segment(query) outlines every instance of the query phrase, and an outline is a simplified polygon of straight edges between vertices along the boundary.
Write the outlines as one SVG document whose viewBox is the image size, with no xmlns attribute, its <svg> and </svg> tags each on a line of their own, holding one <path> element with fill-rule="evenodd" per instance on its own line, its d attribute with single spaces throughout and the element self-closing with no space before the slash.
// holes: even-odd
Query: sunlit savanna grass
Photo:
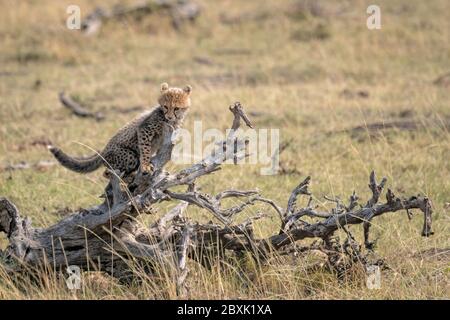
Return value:
<svg viewBox="0 0 450 320">
<path fill-rule="evenodd" d="M 282 141 L 293 141 L 280 159 L 301 173 L 292 175 L 260 176 L 258 166 L 224 167 L 221 171 L 197 181 L 204 191 L 214 193 L 227 188 L 260 189 L 263 194 L 284 206 L 291 189 L 308 174 L 313 177 L 311 189 L 319 204 L 330 207 L 322 195 L 348 197 L 355 189 L 364 201 L 369 197 L 368 178 L 371 169 L 388 178 L 388 185 L 399 196 L 425 194 L 434 201 L 434 236 L 427 239 L 420 237 L 422 218 L 418 214 L 409 222 L 404 213 L 388 214 L 374 220 L 373 236 L 379 237 L 377 253 L 386 259 L 392 270 L 383 273 L 382 290 L 367 290 L 363 276 L 343 284 L 327 273 L 307 274 L 303 263 L 274 263 L 264 268 L 247 266 L 255 275 L 248 279 L 230 266 L 207 271 L 193 264 L 188 279 L 191 298 L 262 298 L 266 299 L 376 298 L 449 298 L 449 256 L 442 258 L 412 256 L 422 250 L 449 247 L 450 158 L 450 133 L 440 122 L 450 121 L 450 88 L 433 84 L 435 78 L 450 71 L 449 3 L 445 0 L 419 1 L 377 1 L 382 11 L 382 30 L 369 31 L 366 26 L 366 9 L 370 1 L 319 2 L 324 12 L 318 16 L 298 14 L 294 1 L 200 1 L 204 12 L 195 24 L 185 26 L 181 32 L 172 30 L 168 17 L 152 16 L 139 22 L 126 21 L 106 23 L 98 36 L 87 37 L 65 28 L 67 4 L 79 4 L 83 15 L 95 8 L 91 1 L 20 1 L 4 0 L 0 17 L 0 166 L 23 161 L 32 162 L 52 158 L 44 147 L 31 145 L 34 140 L 48 139 L 72 154 L 88 154 L 91 148 L 100 149 L 112 134 L 134 115 L 108 113 L 108 108 L 155 104 L 161 81 L 178 86 L 193 85 L 193 106 L 184 127 L 192 131 L 194 120 L 202 120 L 204 129 L 213 127 L 224 131 L 230 124 L 229 104 L 239 99 L 252 117 L 256 128 L 279 128 Z M 0 195 L 8 197 L 38 226 L 48 226 L 62 218 L 54 212 L 67 207 L 72 210 L 96 204 L 106 182 L 99 172 L 81 176 L 58 166 L 42 172 L 31 170 L 0 172 Z M 61 280 L 49 273 L 45 283 L 25 283 L 25 289 L 0 274 L 0 298 L 75 298 L 79 299 L 176 298 L 173 281 L 162 269 L 160 280 L 146 279 L 140 285 L 124 286 L 107 277 L 93 273 L 77 293 L 69 291 Z M 413 132 L 390 130 L 373 136 L 363 133 L 355 137 L 345 133 L 330 135 L 325 133 L 377 121 L 387 121 L 412 117 L 424 123 L 424 128 Z M 108 117 L 102 122 L 74 117 L 59 105 L 57 94 L 61 89 L 66 91 L 94 110 L 104 110 Z M 273 233 L 279 226 L 275 214 L 255 224 L 260 237 Z M 207 212 L 190 207 L 187 214 L 192 219 L 211 219 Z M 346 97 L 344 90 L 368 92 L 368 97 Z M 246 214 L 269 209 L 263 206 L 254 206 Z M 360 226 L 352 228 L 361 240 Z M 118 1 L 107 1 L 111 6 Z M 167 206 L 161 206 L 160 215 Z"/>
</svg>

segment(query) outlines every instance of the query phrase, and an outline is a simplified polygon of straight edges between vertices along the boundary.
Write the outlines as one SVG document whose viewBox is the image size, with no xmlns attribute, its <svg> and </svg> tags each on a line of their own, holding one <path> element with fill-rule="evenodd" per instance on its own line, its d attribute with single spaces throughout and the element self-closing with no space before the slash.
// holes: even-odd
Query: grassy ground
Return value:
<svg viewBox="0 0 450 320">
<path fill-rule="evenodd" d="M 307 175 L 313 176 L 312 190 L 321 203 L 321 195 L 339 195 L 346 198 L 355 189 L 364 199 L 370 195 L 367 186 L 369 172 L 373 169 L 388 178 L 388 185 L 399 195 L 427 194 L 434 202 L 434 236 L 428 239 L 419 236 L 422 219 L 418 214 L 409 223 L 404 213 L 386 215 L 374 221 L 374 234 L 379 237 L 378 253 L 386 259 L 392 270 L 383 273 L 381 290 L 367 290 L 362 276 L 353 281 L 339 282 L 326 273 L 307 274 L 303 264 L 275 264 L 261 270 L 254 280 L 242 280 L 234 270 L 218 269 L 208 273 L 193 265 L 190 278 L 191 298 L 245 298 L 290 299 L 354 298 L 358 299 L 401 298 L 449 298 L 449 256 L 418 255 L 424 249 L 449 248 L 450 156 L 450 134 L 441 124 L 450 119 L 450 86 L 433 84 L 433 80 L 450 70 L 449 2 L 445 0 L 421 1 L 417 0 L 377 1 L 382 13 L 382 30 L 369 31 L 366 26 L 366 7 L 373 2 L 360 0 L 336 2 L 318 1 L 320 9 L 306 14 L 292 1 L 200 1 L 204 12 L 195 24 L 185 26 L 181 32 L 172 30 L 168 16 L 151 16 L 139 22 L 126 21 L 106 23 L 98 36 L 89 37 L 65 28 L 66 6 L 75 3 L 80 5 L 82 15 L 93 9 L 95 1 L 21 1 L 3 0 L 0 18 L 0 166 L 52 158 L 44 146 L 32 142 L 50 140 L 72 154 L 86 154 L 90 151 L 81 144 L 99 149 L 120 126 L 132 118 L 134 114 L 112 114 L 103 122 L 75 117 L 59 105 L 57 93 L 64 89 L 94 110 L 155 104 L 161 81 L 178 86 L 193 85 L 193 106 L 185 126 L 191 131 L 194 120 L 203 120 L 203 128 L 215 127 L 224 130 L 230 122 L 227 106 L 238 99 L 253 114 L 253 121 L 258 128 L 280 128 L 282 142 L 293 138 L 293 143 L 281 156 L 281 161 L 298 170 L 300 174 L 260 176 L 258 166 L 226 167 L 220 172 L 200 180 L 204 191 L 216 192 L 225 187 L 251 189 L 257 187 L 268 197 L 285 204 L 290 190 Z M 96 203 L 105 183 L 100 172 L 81 176 L 58 166 L 43 170 L 0 171 L 0 195 L 8 197 L 38 226 L 47 226 L 61 219 L 60 209 L 75 209 Z M 175 298 L 173 282 L 168 279 L 157 286 L 149 280 L 138 286 L 126 287 L 98 274 L 86 280 L 81 291 L 71 293 L 60 280 L 51 276 L 41 285 L 27 283 L 24 290 L 0 275 L 0 298 L 92 298 L 109 299 L 132 298 Z M 391 130 L 372 136 L 365 132 L 356 136 L 345 133 L 329 135 L 325 133 L 377 121 L 389 121 L 399 119 L 417 119 L 424 127 L 410 132 Z M 276 220 L 268 219 L 257 225 L 262 237 L 277 228 Z M 207 213 L 191 207 L 187 216 L 194 218 L 208 217 Z M 1 234 L 0 247 L 7 245 Z M 265 209 L 256 206 L 249 213 Z"/>
</svg>

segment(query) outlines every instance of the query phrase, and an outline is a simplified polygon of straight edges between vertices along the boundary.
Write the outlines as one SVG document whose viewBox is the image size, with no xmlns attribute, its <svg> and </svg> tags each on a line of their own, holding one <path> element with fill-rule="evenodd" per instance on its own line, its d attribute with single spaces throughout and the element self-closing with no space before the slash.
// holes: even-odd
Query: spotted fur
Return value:
<svg viewBox="0 0 450 320">
<path fill-rule="evenodd" d="M 115 170 L 128 174 L 136 170 L 140 167 L 144 173 L 148 173 L 152 170 L 150 161 L 152 157 L 158 150 L 162 142 L 161 134 L 164 121 L 177 128 L 181 126 L 187 111 L 190 106 L 190 96 L 192 89 L 189 85 L 183 88 L 170 88 L 166 82 L 161 85 L 161 93 L 158 100 L 159 105 L 153 109 L 142 114 L 122 127 L 110 140 L 102 151 L 87 158 L 71 157 L 58 148 L 51 146 L 49 148 L 57 160 L 65 167 L 73 171 L 81 173 L 91 172 L 97 169 L 102 165 Z"/>
</svg>

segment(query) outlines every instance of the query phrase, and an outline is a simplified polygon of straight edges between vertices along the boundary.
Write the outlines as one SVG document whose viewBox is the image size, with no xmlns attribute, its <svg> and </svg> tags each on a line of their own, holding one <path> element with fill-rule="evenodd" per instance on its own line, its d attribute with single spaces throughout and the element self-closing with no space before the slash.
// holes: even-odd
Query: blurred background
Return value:
<svg viewBox="0 0 450 320">
<path fill-rule="evenodd" d="M 368 177 L 371 170 L 388 177 L 388 186 L 399 195 L 426 194 L 433 200 L 435 208 L 435 236 L 423 240 L 419 234 L 422 220 L 418 215 L 408 224 L 404 215 L 383 216 L 375 222 L 375 232 L 379 237 L 380 252 L 395 268 L 379 291 L 369 291 L 362 285 L 306 280 L 296 268 L 269 271 L 262 287 L 242 289 L 233 281 L 227 281 L 216 291 L 211 279 L 202 282 L 195 298 L 253 297 L 278 298 L 421 298 L 448 297 L 449 257 L 404 260 L 421 250 L 449 247 L 450 173 L 450 42 L 450 2 L 446 0 L 406 0 L 348 1 L 302 0 L 263 1 L 256 0 L 122 1 L 0 0 L 0 195 L 9 197 L 36 225 L 45 226 L 55 222 L 71 210 L 95 204 L 106 182 L 100 173 L 80 175 L 47 163 L 53 159 L 44 146 L 50 141 L 74 155 L 90 154 L 89 148 L 100 149 L 118 128 L 144 110 L 156 104 L 161 81 L 174 86 L 192 85 L 192 107 L 184 126 L 191 131 L 194 120 L 202 120 L 204 129 L 215 127 L 225 131 L 232 119 L 226 108 L 236 100 L 242 103 L 257 128 L 275 128 L 280 130 L 281 141 L 286 147 L 280 157 L 282 169 L 277 176 L 260 176 L 258 165 L 226 166 L 219 172 L 202 180 L 201 187 L 208 192 L 218 192 L 225 188 L 261 189 L 262 193 L 284 205 L 291 189 L 308 174 L 312 176 L 314 194 L 347 197 L 356 189 L 364 200 L 369 196 Z M 98 117 L 78 117 L 62 106 L 57 97 L 62 91 Z M 83 30 L 70 30 L 66 25 L 68 5 L 79 6 Z M 381 29 L 369 30 L 367 6 L 377 4 L 381 11 Z M 260 223 L 260 236 L 269 234 L 277 223 L 275 218 Z M 210 219 L 209 214 L 190 207 L 189 214 L 198 219 Z M 319 197 L 319 205 L 334 206 Z M 0 289 L 0 296 L 8 297 L 10 291 Z M 44 293 L 36 291 L 30 297 L 45 297 Z M 130 297 L 141 297 L 138 289 Z"/>
</svg>

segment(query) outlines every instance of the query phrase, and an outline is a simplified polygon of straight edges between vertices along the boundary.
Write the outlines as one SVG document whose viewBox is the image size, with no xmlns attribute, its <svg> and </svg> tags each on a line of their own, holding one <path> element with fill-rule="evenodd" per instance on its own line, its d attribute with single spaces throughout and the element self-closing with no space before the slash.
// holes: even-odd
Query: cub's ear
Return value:
<svg viewBox="0 0 450 320">
<path fill-rule="evenodd" d="M 191 93 L 192 89 L 193 88 L 189 85 L 187 85 L 183 88 L 184 92 L 185 92 L 189 95 Z"/>
<path fill-rule="evenodd" d="M 163 92 L 169 89 L 169 87 L 168 83 L 165 83 L 165 82 L 161 84 L 161 92 Z"/>
</svg>

